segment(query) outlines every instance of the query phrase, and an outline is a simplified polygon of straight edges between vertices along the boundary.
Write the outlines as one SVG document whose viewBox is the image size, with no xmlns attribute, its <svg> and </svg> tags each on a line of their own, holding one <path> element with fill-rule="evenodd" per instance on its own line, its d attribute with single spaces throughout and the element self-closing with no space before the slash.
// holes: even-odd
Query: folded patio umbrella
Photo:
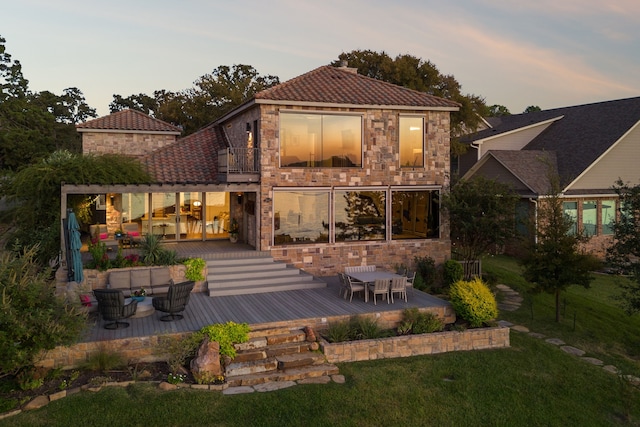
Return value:
<svg viewBox="0 0 640 427">
<path fill-rule="evenodd" d="M 78 283 L 83 282 L 83 265 L 80 252 L 82 245 L 80 234 L 79 225 L 76 218 L 75 213 L 72 211 L 68 213 L 67 224 L 69 235 L 69 248 L 71 255 L 71 263 L 70 267 L 73 273 L 73 280 Z"/>
</svg>

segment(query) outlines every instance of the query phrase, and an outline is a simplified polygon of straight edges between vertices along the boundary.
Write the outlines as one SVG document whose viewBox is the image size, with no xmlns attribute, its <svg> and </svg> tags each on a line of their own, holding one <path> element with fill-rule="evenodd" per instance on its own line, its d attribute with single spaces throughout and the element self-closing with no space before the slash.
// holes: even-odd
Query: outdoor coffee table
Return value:
<svg viewBox="0 0 640 427">
<path fill-rule="evenodd" d="M 145 297 L 144 301 L 138 301 L 136 311 L 134 315 L 130 318 L 141 318 L 149 316 L 155 313 L 155 309 L 152 304 L 152 297 Z M 129 301 L 125 301 L 125 305 L 126 303 Z M 126 299 L 129 300 L 129 298 Z"/>
<path fill-rule="evenodd" d="M 365 302 L 368 302 L 368 288 L 369 284 L 373 284 L 378 279 L 390 280 L 394 278 L 400 278 L 405 276 L 394 273 L 386 271 L 377 271 L 359 272 L 355 272 L 347 274 L 354 279 L 361 282 L 365 284 Z"/>
</svg>

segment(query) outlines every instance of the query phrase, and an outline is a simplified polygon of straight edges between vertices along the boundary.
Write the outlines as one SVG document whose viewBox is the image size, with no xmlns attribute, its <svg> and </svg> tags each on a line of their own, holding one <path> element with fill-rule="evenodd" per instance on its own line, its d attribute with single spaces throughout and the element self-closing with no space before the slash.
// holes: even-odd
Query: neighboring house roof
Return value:
<svg viewBox="0 0 640 427">
<path fill-rule="evenodd" d="M 99 131 L 120 131 L 143 132 L 147 133 L 152 132 L 167 133 L 179 135 L 182 131 L 180 128 L 136 110 L 126 109 L 105 116 L 76 125 L 78 132 Z"/>
<path fill-rule="evenodd" d="M 342 104 L 364 106 L 386 106 L 422 108 L 452 111 L 457 111 L 461 105 L 456 102 L 358 74 L 352 69 L 344 67 L 322 66 L 313 70 L 273 87 L 257 93 L 254 98 L 257 103 L 265 103 L 262 101 L 289 103 L 303 103 Z"/>
<path fill-rule="evenodd" d="M 588 168 L 640 121 L 640 97 L 575 106 L 499 117 L 490 120 L 494 127 L 465 137 L 461 141 L 471 143 L 487 139 L 538 123 L 556 119 L 548 128 L 531 140 L 523 147 L 522 151 L 552 151 L 556 153 L 557 169 L 563 187 L 570 183 Z"/>
<path fill-rule="evenodd" d="M 196 184 L 213 183 L 217 181 L 217 156 L 218 150 L 223 149 L 227 146 L 224 141 L 224 136 L 217 126 L 209 125 L 196 132 L 185 137 L 172 144 L 157 150 L 143 157 L 141 161 L 151 176 L 158 182 L 169 184 L 179 184 L 192 183 Z"/>
</svg>

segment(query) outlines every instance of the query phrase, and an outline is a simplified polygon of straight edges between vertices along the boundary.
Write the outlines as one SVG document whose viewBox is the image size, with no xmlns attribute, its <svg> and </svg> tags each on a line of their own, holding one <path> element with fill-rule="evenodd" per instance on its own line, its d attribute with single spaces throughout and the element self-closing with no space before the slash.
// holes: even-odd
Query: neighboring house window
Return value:
<svg viewBox="0 0 640 427">
<path fill-rule="evenodd" d="M 591 236 L 595 236 L 597 233 L 597 201 L 582 201 L 582 234 L 588 237 Z"/>
<path fill-rule="evenodd" d="M 296 113 L 280 112 L 280 167 L 362 167 L 362 115 Z"/>
<path fill-rule="evenodd" d="M 573 235 L 577 234 L 577 202 L 563 202 L 563 212 L 565 216 L 569 218 L 572 222 L 572 227 L 568 230 L 568 234 Z"/>
<path fill-rule="evenodd" d="M 411 167 L 415 168 L 424 166 L 424 121 L 423 117 L 399 116 L 399 155 L 401 167 Z"/>
<path fill-rule="evenodd" d="M 299 244 L 322 243 L 328 242 L 329 210 L 329 191 L 304 191 L 274 191 L 273 195 L 274 229 L 274 244 Z"/>
<path fill-rule="evenodd" d="M 386 237 L 386 191 L 381 191 L 360 190 L 356 191 L 335 191 L 335 241 L 372 240 L 384 240 Z"/>
<path fill-rule="evenodd" d="M 610 235 L 614 234 L 613 226 L 615 221 L 616 205 L 616 200 L 603 200 L 601 203 L 601 213 L 602 235 Z"/>
<path fill-rule="evenodd" d="M 435 238 L 439 237 L 440 214 L 438 198 L 439 194 L 438 190 L 422 190 L 418 191 L 410 190 L 394 191 L 391 192 L 392 204 L 392 240 L 405 239 L 414 239 Z"/>
</svg>

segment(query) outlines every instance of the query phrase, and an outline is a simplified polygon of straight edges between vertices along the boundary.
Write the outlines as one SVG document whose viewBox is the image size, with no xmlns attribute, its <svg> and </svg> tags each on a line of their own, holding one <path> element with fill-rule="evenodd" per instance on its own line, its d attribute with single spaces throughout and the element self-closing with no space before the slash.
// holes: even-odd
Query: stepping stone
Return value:
<svg viewBox="0 0 640 427">
<path fill-rule="evenodd" d="M 604 362 L 596 358 L 590 357 L 581 357 L 580 359 L 584 361 L 592 364 L 598 366 L 602 366 Z"/>
<path fill-rule="evenodd" d="M 640 386 L 640 378 L 636 377 L 632 375 L 624 375 L 624 378 L 630 383 L 635 386 Z"/>
<path fill-rule="evenodd" d="M 511 327 L 511 329 L 520 332 L 525 333 L 529 333 L 529 329 L 527 327 L 520 325 L 515 325 Z"/>
<path fill-rule="evenodd" d="M 603 365 L 603 370 L 604 370 L 610 373 L 614 374 L 618 374 L 619 372 L 619 371 L 615 366 L 611 365 L 605 365 L 604 367 Z"/>
<path fill-rule="evenodd" d="M 504 327 L 510 327 L 514 325 L 514 324 L 508 321 L 504 320 L 500 320 L 497 322 L 499 326 Z"/>
<path fill-rule="evenodd" d="M 340 384 L 344 384 L 346 380 L 344 375 L 338 374 L 334 375 L 331 375 L 331 380 L 332 378 L 333 382 Z"/>
<path fill-rule="evenodd" d="M 548 338 L 550 339 L 546 339 L 545 342 L 559 346 L 565 345 L 565 342 L 559 339 L 555 338 Z"/>
<path fill-rule="evenodd" d="M 586 352 L 582 350 L 571 346 L 568 346 L 564 345 L 566 346 L 561 346 L 560 348 L 567 353 L 572 354 L 578 356 L 583 356 L 585 353 Z"/>
<path fill-rule="evenodd" d="M 510 290 L 512 289 L 508 286 L 503 284 L 500 284 L 496 285 L 496 288 L 502 291 Z"/>
<path fill-rule="evenodd" d="M 318 377 L 314 377 L 302 379 L 297 381 L 297 384 L 326 384 L 330 382 L 331 382 L 331 378 L 328 376 L 322 376 Z"/>
<path fill-rule="evenodd" d="M 531 332 L 528 334 L 532 337 L 541 339 L 545 338 L 545 335 L 540 333 L 532 332 Z"/>
<path fill-rule="evenodd" d="M 244 394 L 251 393 L 255 392 L 254 388 L 249 386 L 240 386 L 236 387 L 230 387 L 225 390 L 223 390 L 222 394 L 225 395 L 229 395 Z"/>
<path fill-rule="evenodd" d="M 282 389 L 291 387 L 296 385 L 296 381 L 277 381 L 273 382 L 269 382 L 267 383 L 254 385 L 253 388 L 258 392 L 265 392 L 274 391 Z"/>
</svg>

